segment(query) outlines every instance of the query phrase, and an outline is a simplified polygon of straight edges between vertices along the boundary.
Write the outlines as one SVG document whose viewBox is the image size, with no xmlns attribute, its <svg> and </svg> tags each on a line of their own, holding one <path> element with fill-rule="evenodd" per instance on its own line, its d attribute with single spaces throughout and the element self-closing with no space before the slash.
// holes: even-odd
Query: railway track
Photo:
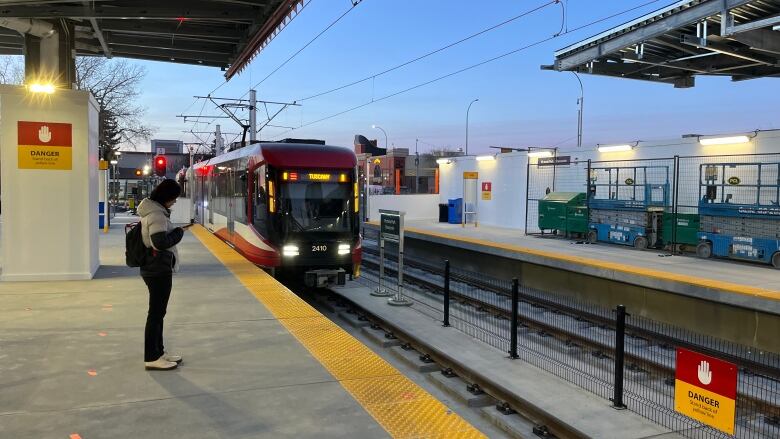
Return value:
<svg viewBox="0 0 780 439">
<path fill-rule="evenodd" d="M 743 378 L 738 387 L 743 406 L 747 405 L 763 416 L 765 422 L 776 424 L 780 418 L 780 408 L 775 401 L 780 390 L 779 372 L 770 365 L 741 358 L 737 359 L 707 346 L 695 345 L 669 335 L 650 331 L 640 327 L 627 325 L 625 358 L 626 368 L 638 386 L 648 378 L 662 378 L 667 388 L 665 394 L 673 392 L 675 363 L 674 358 L 675 347 L 680 346 L 736 362 L 744 366 L 741 370 Z M 613 360 L 612 352 L 614 345 L 614 319 L 571 304 L 567 305 L 542 297 L 526 289 L 520 295 L 520 302 L 528 305 L 519 312 L 521 329 L 560 341 L 569 349 L 589 351 L 593 357 L 605 360 Z M 475 294 L 450 288 L 451 307 L 456 306 L 495 316 L 508 322 L 511 316 L 510 290 L 484 278 L 453 272 L 450 276 L 450 283 L 461 283 L 479 291 L 491 293 L 504 300 L 487 301 Z M 421 261 L 404 258 L 404 281 L 428 292 L 434 299 L 443 296 L 443 268 Z M 364 265 L 378 270 L 378 250 L 364 244 Z M 555 325 L 549 317 L 549 313 L 558 316 L 558 320 L 568 318 L 580 323 L 577 328 Z M 386 255 L 385 271 L 386 277 L 397 276 L 395 257 Z M 602 374 L 612 374 L 608 362 Z M 599 333 L 594 335 L 590 328 L 599 328 Z M 646 387 L 654 391 L 659 391 L 658 387 Z M 666 351 L 667 355 L 659 355 L 659 351 Z M 767 393 L 767 387 L 773 389 Z"/>
</svg>

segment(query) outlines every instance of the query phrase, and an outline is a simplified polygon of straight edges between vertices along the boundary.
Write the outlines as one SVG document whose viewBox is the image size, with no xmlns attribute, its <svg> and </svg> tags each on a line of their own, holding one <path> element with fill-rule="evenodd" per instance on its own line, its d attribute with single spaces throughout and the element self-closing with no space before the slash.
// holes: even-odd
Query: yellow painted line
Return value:
<svg viewBox="0 0 780 439">
<path fill-rule="evenodd" d="M 274 316 L 335 378 L 350 395 L 394 438 L 486 438 L 483 434 L 423 389 L 409 379 L 363 344 L 328 319 L 261 269 L 255 266 L 201 226 L 196 226 L 191 229 L 193 233 Z"/>
<path fill-rule="evenodd" d="M 601 269 L 612 270 L 627 273 L 641 275 L 658 279 L 673 281 L 746 295 L 771 300 L 780 300 L 780 291 L 772 290 L 693 276 L 660 271 L 626 264 L 611 262 L 535 249 L 516 245 L 506 244 L 474 238 L 466 237 L 410 227 L 406 227 L 405 231 L 436 237 L 522 253 L 563 261 L 576 263 Z M 378 222 L 370 221 L 371 225 L 378 226 Z"/>
</svg>

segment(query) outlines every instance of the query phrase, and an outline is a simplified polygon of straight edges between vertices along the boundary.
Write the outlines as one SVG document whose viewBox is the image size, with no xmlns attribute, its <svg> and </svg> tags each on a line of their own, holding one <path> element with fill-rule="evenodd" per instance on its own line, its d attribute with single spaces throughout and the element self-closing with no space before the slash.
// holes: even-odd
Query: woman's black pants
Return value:
<svg viewBox="0 0 780 439">
<path fill-rule="evenodd" d="M 163 335 L 163 322 L 172 287 L 172 275 L 163 275 L 165 276 L 143 277 L 149 291 L 149 306 L 145 329 L 145 338 L 144 361 L 149 362 L 159 359 L 164 354 Z"/>
</svg>

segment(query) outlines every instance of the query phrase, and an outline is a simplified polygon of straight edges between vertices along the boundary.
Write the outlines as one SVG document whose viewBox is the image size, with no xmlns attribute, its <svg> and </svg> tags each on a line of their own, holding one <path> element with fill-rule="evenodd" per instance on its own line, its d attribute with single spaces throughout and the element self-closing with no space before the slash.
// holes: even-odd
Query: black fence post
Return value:
<svg viewBox="0 0 780 439">
<path fill-rule="evenodd" d="M 443 326 L 448 328 L 450 325 L 449 319 L 450 309 L 450 261 L 445 259 L 444 278 L 444 293 Z"/>
<path fill-rule="evenodd" d="M 519 282 L 518 278 L 512 278 L 511 309 L 511 323 L 510 346 L 509 357 L 512 359 L 519 359 L 517 347 L 518 318 L 519 296 Z"/>
<path fill-rule="evenodd" d="M 623 402 L 624 366 L 624 352 L 625 330 L 626 307 L 623 305 L 618 305 L 616 311 L 616 329 L 615 352 L 614 377 L 614 392 L 612 400 L 614 409 L 622 409 L 627 408 Z"/>
</svg>

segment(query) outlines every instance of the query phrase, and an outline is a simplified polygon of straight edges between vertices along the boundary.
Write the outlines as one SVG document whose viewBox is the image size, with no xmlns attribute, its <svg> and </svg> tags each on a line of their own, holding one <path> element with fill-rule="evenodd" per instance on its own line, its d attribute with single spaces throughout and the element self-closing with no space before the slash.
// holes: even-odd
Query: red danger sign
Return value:
<svg viewBox="0 0 780 439">
<path fill-rule="evenodd" d="M 737 365 L 712 357 L 684 349 L 678 348 L 677 352 L 675 376 L 675 410 L 708 425 L 730 434 L 734 432 L 735 406 L 737 391 Z"/>
<path fill-rule="evenodd" d="M 492 183 L 490 182 L 482 182 L 482 191 L 484 192 L 488 192 L 492 191 Z"/>
</svg>

